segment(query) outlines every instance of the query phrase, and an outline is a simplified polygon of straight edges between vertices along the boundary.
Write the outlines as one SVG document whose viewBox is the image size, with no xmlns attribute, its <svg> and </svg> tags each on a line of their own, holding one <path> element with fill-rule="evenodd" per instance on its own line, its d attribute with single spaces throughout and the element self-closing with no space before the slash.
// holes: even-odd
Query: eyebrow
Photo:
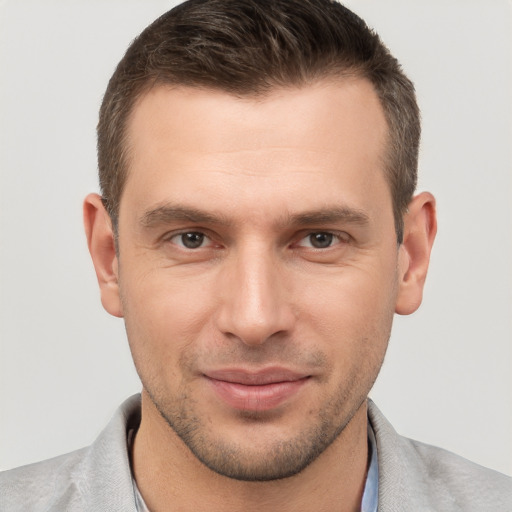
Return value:
<svg viewBox="0 0 512 512">
<path fill-rule="evenodd" d="M 363 211 L 356 208 L 333 206 L 291 215 L 287 219 L 290 224 L 304 225 L 329 224 L 341 222 L 346 223 L 362 225 L 366 225 L 369 224 L 370 220 L 369 216 Z"/>
<path fill-rule="evenodd" d="M 143 226 L 149 228 L 163 224 L 167 224 L 178 221 L 184 221 L 194 223 L 198 223 L 222 225 L 228 226 L 232 224 L 224 215 L 213 214 L 197 208 L 165 204 L 149 210 L 143 214 L 140 221 Z"/>
<path fill-rule="evenodd" d="M 169 224 L 175 222 L 189 222 L 195 224 L 201 224 L 220 225 L 228 227 L 234 223 L 227 216 L 220 214 L 215 214 L 193 207 L 169 204 L 164 204 L 146 211 L 142 216 L 140 222 L 143 227 L 150 228 L 164 224 Z M 285 214 L 277 223 L 278 226 L 303 225 L 313 225 L 332 224 L 340 222 L 359 225 L 363 226 L 369 224 L 370 220 L 369 216 L 363 211 L 355 208 L 335 206 L 321 208 L 294 214 Z"/>
</svg>

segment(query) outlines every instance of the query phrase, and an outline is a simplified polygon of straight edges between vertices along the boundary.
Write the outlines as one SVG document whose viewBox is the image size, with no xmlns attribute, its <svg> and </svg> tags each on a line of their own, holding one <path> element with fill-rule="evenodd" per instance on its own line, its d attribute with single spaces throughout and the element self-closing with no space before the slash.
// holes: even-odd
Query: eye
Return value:
<svg viewBox="0 0 512 512">
<path fill-rule="evenodd" d="M 209 238 L 203 233 L 199 232 L 185 232 L 173 236 L 169 239 L 171 242 L 181 247 L 188 249 L 197 249 L 203 247 L 207 245 L 211 242 Z"/>
<path fill-rule="evenodd" d="M 342 242 L 346 241 L 339 235 L 329 232 L 313 232 L 301 239 L 297 245 L 303 247 L 308 247 L 318 249 L 325 249 Z"/>
</svg>

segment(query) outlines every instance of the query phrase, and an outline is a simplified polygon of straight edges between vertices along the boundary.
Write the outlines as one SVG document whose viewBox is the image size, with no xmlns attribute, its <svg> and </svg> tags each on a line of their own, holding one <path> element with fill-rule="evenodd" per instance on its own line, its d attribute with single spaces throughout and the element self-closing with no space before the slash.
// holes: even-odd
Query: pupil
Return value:
<svg viewBox="0 0 512 512">
<path fill-rule="evenodd" d="M 332 242 L 333 238 L 333 235 L 329 233 L 316 233 L 311 235 L 310 234 L 310 238 L 312 246 L 316 248 L 325 248 L 330 246 Z"/>
<path fill-rule="evenodd" d="M 184 233 L 182 236 L 182 241 L 184 246 L 191 249 L 197 248 L 201 246 L 204 240 L 204 235 L 200 233 L 192 232 L 190 233 Z"/>
</svg>

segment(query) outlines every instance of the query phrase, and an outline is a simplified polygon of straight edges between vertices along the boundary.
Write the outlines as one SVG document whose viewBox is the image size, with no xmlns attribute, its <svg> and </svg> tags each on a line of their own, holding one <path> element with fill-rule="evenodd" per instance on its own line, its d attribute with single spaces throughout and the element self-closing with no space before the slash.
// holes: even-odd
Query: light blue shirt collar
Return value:
<svg viewBox="0 0 512 512">
<path fill-rule="evenodd" d="M 361 512 L 377 512 L 378 502 L 378 464 L 377 447 L 374 432 L 369 422 L 368 425 L 368 445 L 370 461 L 361 505 Z"/>
</svg>

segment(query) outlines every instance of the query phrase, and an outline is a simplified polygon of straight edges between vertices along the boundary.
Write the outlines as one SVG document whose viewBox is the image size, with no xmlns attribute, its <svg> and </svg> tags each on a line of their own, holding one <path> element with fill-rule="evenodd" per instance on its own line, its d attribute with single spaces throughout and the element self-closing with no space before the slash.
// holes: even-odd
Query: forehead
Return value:
<svg viewBox="0 0 512 512">
<path fill-rule="evenodd" d="M 270 213 L 280 205 L 289 210 L 304 201 L 311 203 L 313 191 L 319 202 L 354 201 L 368 195 L 368 201 L 375 200 L 376 187 L 385 186 L 384 165 L 387 126 L 379 100 L 371 84 L 363 79 L 346 79 L 338 81 L 320 82 L 307 87 L 275 89 L 265 96 L 240 98 L 224 92 L 187 87 L 173 88 L 158 86 L 146 93 L 135 106 L 128 126 L 128 176 L 120 208 L 126 200 L 137 203 L 155 204 L 178 200 L 177 196 L 195 206 L 224 209 L 237 206 Z M 182 195 L 187 190 L 194 193 Z"/>
<path fill-rule="evenodd" d="M 156 85 L 143 93 L 135 103 L 128 121 L 128 146 L 144 135 L 151 137 L 157 133 L 153 130 L 163 127 L 163 121 L 168 129 L 168 144 L 173 144 L 186 151 L 190 142 L 188 129 L 192 128 L 196 136 L 207 135 L 200 141 L 209 143 L 216 149 L 230 143 L 236 150 L 243 135 L 268 134 L 272 142 L 280 142 L 276 137 L 280 137 L 283 143 L 293 142 L 294 136 L 301 135 L 309 136 L 308 128 L 313 128 L 326 136 L 326 145 L 341 134 L 345 140 L 337 139 L 337 143 L 348 144 L 353 136 L 357 137 L 361 129 L 370 137 L 369 123 L 387 131 L 386 123 L 380 102 L 372 84 L 367 79 L 352 77 L 318 81 L 303 87 L 277 87 L 263 94 L 237 96 L 220 90 L 196 87 Z M 241 136 L 221 139 L 225 132 L 217 130 L 227 121 L 236 125 L 237 133 Z M 294 123 L 298 120 L 307 121 L 308 125 Z M 260 137 L 254 143 L 267 142 Z M 155 126 L 156 119 L 162 124 L 159 128 Z M 194 143 L 194 150 L 201 149 Z M 379 137 L 383 134 L 374 132 Z"/>
</svg>

